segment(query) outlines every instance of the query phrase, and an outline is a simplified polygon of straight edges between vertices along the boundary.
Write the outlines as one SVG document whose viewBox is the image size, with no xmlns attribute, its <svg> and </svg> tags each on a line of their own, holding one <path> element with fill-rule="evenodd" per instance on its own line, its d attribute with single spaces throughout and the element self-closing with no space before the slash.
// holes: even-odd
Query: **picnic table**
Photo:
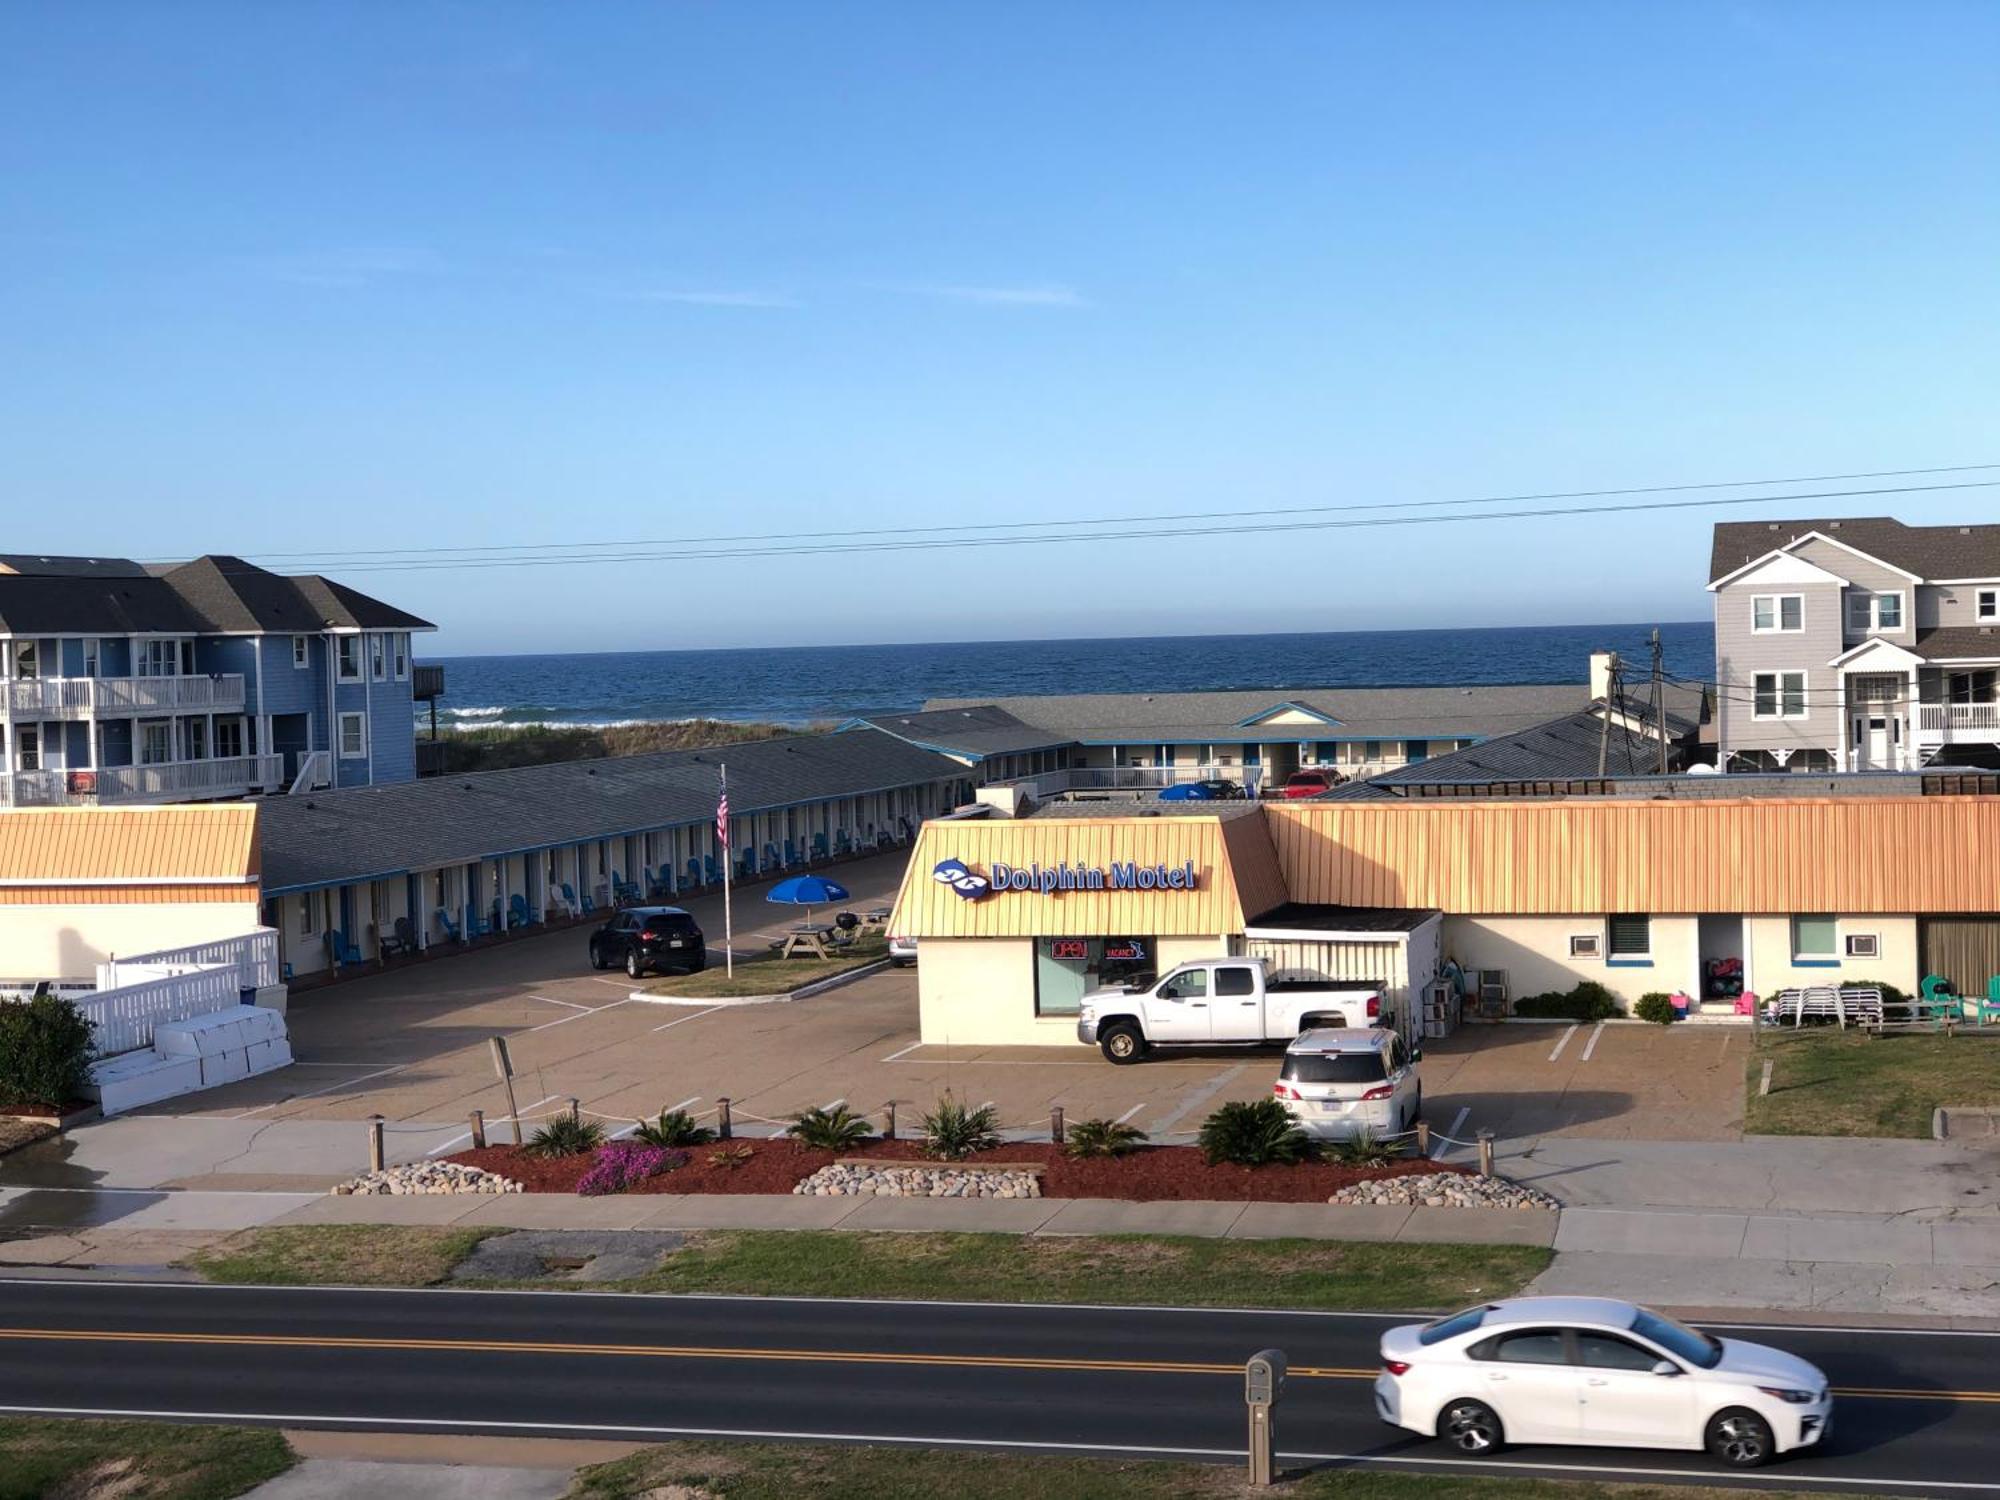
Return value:
<svg viewBox="0 0 2000 1500">
<path fill-rule="evenodd" d="M 822 960 L 831 957 L 830 949 L 834 942 L 834 930 L 831 925 L 801 924 L 791 928 L 780 945 L 780 958 L 790 958 L 806 952 Z"/>
</svg>

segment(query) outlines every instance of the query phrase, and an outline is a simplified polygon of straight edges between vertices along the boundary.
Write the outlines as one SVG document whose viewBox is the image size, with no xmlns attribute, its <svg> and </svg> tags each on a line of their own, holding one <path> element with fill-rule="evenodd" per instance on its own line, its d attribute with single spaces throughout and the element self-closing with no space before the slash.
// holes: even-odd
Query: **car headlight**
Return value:
<svg viewBox="0 0 2000 1500">
<path fill-rule="evenodd" d="M 1759 1386 L 1760 1393 L 1791 1404 L 1810 1404 L 1818 1398 L 1818 1393 L 1811 1391 L 1787 1388 Z"/>
</svg>

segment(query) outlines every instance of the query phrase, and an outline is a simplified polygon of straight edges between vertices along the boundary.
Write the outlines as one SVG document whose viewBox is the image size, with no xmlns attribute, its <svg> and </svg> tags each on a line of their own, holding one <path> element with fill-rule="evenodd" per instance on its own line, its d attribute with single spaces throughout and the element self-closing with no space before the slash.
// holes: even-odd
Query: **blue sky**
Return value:
<svg viewBox="0 0 2000 1500">
<path fill-rule="evenodd" d="M 1978 4 L 1073 4 L 178 4 L 0 5 L 0 504 L 7 550 L 268 554 L 773 533 L 1463 496 L 1997 460 L 2000 9 Z M 1700 618 L 1709 511 L 1265 537 L 1132 541 L 1014 551 L 382 574 L 323 568 L 439 621 L 444 652 Z M 1991 518 L 1993 491 L 1837 506 L 1924 522 Z"/>
</svg>

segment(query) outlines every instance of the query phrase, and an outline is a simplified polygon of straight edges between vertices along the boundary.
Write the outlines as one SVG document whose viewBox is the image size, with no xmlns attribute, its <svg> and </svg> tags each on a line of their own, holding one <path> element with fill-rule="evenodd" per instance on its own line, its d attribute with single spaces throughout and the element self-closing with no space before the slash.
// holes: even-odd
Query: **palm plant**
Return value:
<svg viewBox="0 0 2000 1500">
<path fill-rule="evenodd" d="M 996 1109 L 990 1104 L 970 1109 L 947 1094 L 939 1099 L 933 1109 L 922 1116 L 921 1131 L 927 1154 L 946 1160 L 959 1160 L 978 1152 L 991 1149 L 999 1144 Z"/>
<path fill-rule="evenodd" d="M 605 1141 L 605 1128 L 595 1120 L 586 1121 L 565 1114 L 553 1117 L 533 1133 L 524 1149 L 528 1154 L 541 1157 L 558 1157 L 583 1154 L 594 1150 Z"/>
<path fill-rule="evenodd" d="M 872 1132 L 866 1118 L 856 1114 L 842 1103 L 829 1107 L 816 1107 L 796 1115 L 787 1131 L 799 1145 L 811 1149 L 838 1151 L 852 1149 L 868 1139 Z"/>
<path fill-rule="evenodd" d="M 715 1132 L 710 1128 L 699 1124 L 684 1109 L 660 1112 L 656 1121 L 639 1123 L 634 1132 L 634 1138 L 648 1145 L 665 1149 L 682 1148 L 704 1145 L 715 1139 Z"/>
<path fill-rule="evenodd" d="M 1064 1145 L 1065 1153 L 1074 1158 L 1106 1158 L 1122 1156 L 1135 1150 L 1149 1139 L 1146 1132 L 1134 1126 L 1105 1118 L 1092 1118 L 1077 1122 L 1068 1128 Z"/>
<path fill-rule="evenodd" d="M 1251 1167 L 1273 1164 L 1290 1164 L 1315 1158 L 1316 1145 L 1284 1106 L 1272 1098 L 1247 1102 L 1235 1101 L 1222 1105 L 1203 1122 L 1197 1140 L 1209 1165 L 1225 1162 Z"/>
</svg>

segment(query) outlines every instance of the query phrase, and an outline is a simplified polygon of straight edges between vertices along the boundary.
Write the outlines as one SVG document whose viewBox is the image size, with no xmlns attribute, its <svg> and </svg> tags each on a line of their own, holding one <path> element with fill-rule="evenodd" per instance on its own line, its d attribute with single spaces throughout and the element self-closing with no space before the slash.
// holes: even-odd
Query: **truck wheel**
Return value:
<svg viewBox="0 0 2000 1500">
<path fill-rule="evenodd" d="M 1149 1047 L 1140 1030 L 1130 1023 L 1118 1023 L 1105 1029 L 1100 1035 L 1100 1048 L 1105 1058 L 1114 1064 L 1125 1065 L 1138 1062 L 1146 1056 Z"/>
</svg>

